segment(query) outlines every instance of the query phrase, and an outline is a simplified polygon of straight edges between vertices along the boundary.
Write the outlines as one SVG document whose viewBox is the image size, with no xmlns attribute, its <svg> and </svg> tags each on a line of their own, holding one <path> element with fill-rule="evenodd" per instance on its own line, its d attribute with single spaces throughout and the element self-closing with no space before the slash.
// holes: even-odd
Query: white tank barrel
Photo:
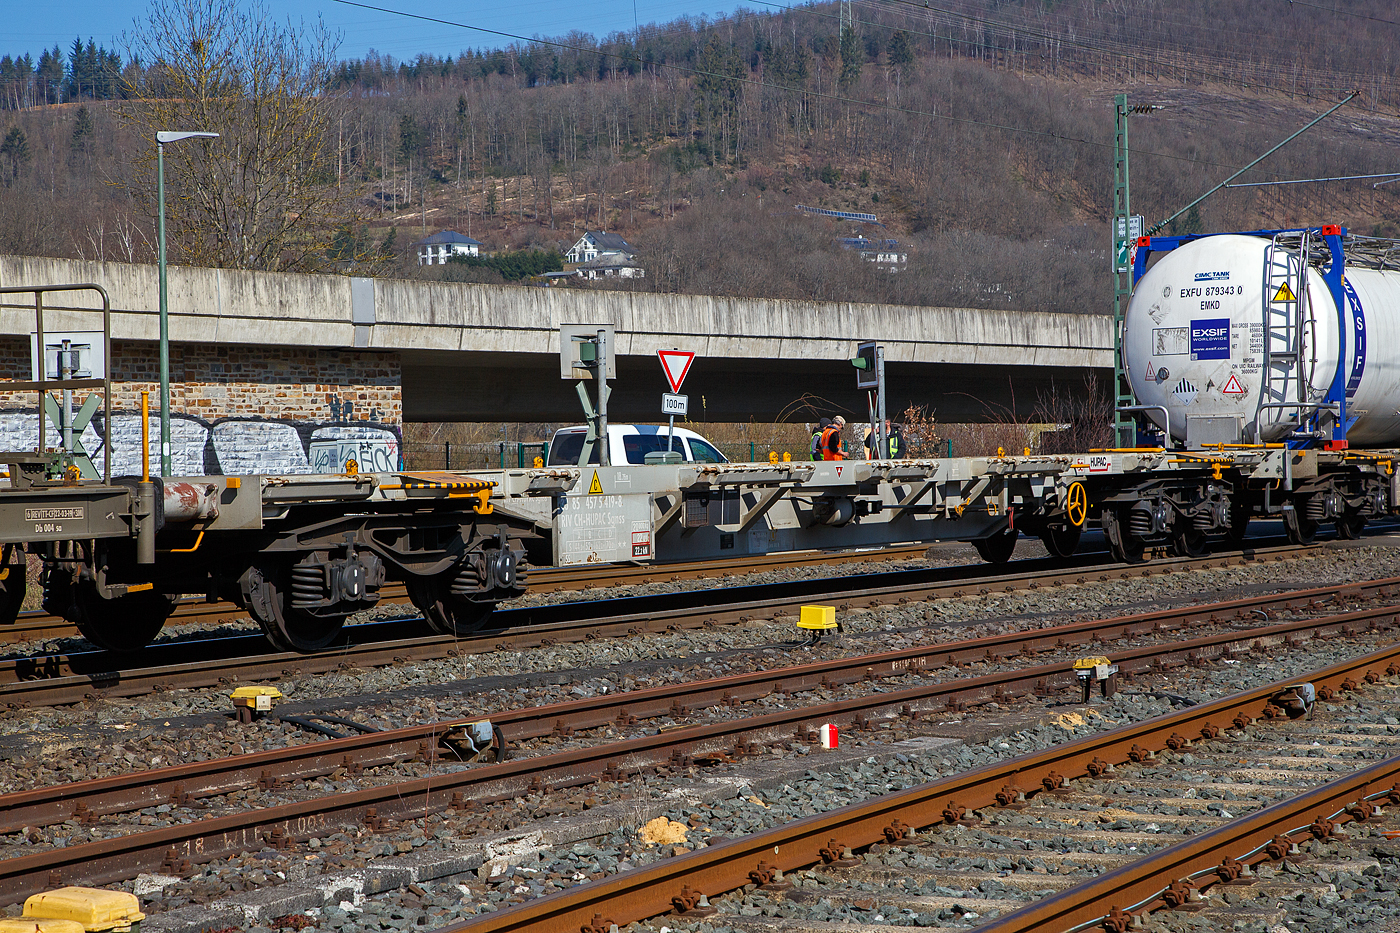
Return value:
<svg viewBox="0 0 1400 933">
<path fill-rule="evenodd" d="M 1321 271 L 1309 267 L 1305 286 L 1300 280 L 1298 253 L 1260 237 L 1223 235 L 1195 240 L 1161 256 L 1137 282 L 1124 319 L 1124 365 L 1139 403 L 1167 409 L 1171 437 L 1192 444 L 1282 439 L 1292 433 L 1300 420 L 1324 401 L 1342 358 L 1350 444 L 1366 446 L 1400 445 L 1400 273 L 1348 267 L 1345 278 L 1346 352 L 1339 352 L 1337 309 Z M 1163 428 L 1161 413 L 1147 413 Z"/>
<path fill-rule="evenodd" d="M 213 484 L 167 481 L 164 484 L 164 517 L 167 522 L 188 522 L 209 520 L 219 516 L 218 499 L 219 487 Z"/>
</svg>

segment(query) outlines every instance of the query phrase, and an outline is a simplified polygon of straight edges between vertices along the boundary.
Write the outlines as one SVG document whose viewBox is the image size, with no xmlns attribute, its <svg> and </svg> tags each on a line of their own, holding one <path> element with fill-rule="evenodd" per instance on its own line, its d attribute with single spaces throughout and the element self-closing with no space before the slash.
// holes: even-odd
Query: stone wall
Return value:
<svg viewBox="0 0 1400 933">
<path fill-rule="evenodd" d="M 187 414 L 209 421 L 225 418 L 250 417 L 328 422 L 367 421 L 392 425 L 402 424 L 401 368 L 398 353 L 307 348 L 234 345 L 191 345 L 171 344 L 170 377 L 173 414 Z M 152 408 L 159 406 L 159 345 L 140 341 L 112 340 L 113 410 L 139 411 L 141 390 L 150 391 Z M 28 340 L 21 337 L 0 337 L 0 379 L 30 380 Z M 34 395 L 10 392 L 0 397 L 0 408 L 33 407 Z"/>
<path fill-rule="evenodd" d="M 268 421 L 259 419 L 227 419 L 211 423 L 178 414 L 171 419 L 171 471 L 176 476 L 332 473 L 344 472 L 348 460 L 353 458 L 361 471 L 394 471 L 400 468 L 401 437 L 396 427 L 373 423 L 331 424 Z M 110 436 L 113 455 L 111 476 L 125 476 L 141 474 L 141 418 L 134 413 L 113 414 Z M 33 409 L 26 411 L 0 411 L 0 451 L 23 451 L 37 448 L 37 420 Z M 100 475 L 105 458 L 103 439 L 105 424 L 100 414 L 82 432 L 80 440 Z M 148 453 L 152 472 L 160 472 L 159 420 L 151 419 Z M 46 447 L 58 448 L 61 434 L 51 423 L 46 429 Z"/>
<path fill-rule="evenodd" d="M 297 347 L 173 343 L 170 350 L 172 471 L 175 475 L 340 472 L 351 457 L 366 470 L 397 470 L 403 414 L 400 361 L 398 353 Z M 140 400 L 143 389 L 151 394 L 151 463 L 159 469 L 159 345 L 143 341 L 113 340 L 111 375 L 113 381 L 112 418 L 113 476 L 140 473 Z M 0 450 L 25 450 L 37 447 L 36 395 L 31 392 L 0 392 Z M 30 380 L 29 341 L 22 337 L 0 337 L 0 379 Z M 102 467 L 101 413 L 81 436 L 99 471 Z M 50 424 L 46 429 L 46 444 L 56 448 L 60 432 Z M 75 409 L 88 393 L 79 391 Z"/>
</svg>

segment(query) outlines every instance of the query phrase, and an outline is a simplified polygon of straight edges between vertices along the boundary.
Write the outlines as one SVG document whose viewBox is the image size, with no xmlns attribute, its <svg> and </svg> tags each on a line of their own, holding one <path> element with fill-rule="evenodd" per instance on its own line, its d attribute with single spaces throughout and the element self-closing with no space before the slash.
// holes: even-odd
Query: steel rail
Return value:
<svg viewBox="0 0 1400 933">
<path fill-rule="evenodd" d="M 939 666 L 1035 654 L 1126 637 L 1176 632 L 1180 626 L 1269 608 L 1274 610 L 1315 602 L 1319 597 L 1336 595 L 1336 588 L 1317 588 L 1280 596 L 1262 596 L 1173 610 L 1166 610 L 825 661 L 587 698 L 485 715 L 512 742 L 562 732 L 665 716 L 681 716 L 709 706 L 732 706 L 776 692 L 791 693 L 934 669 Z M 471 720 L 456 719 L 328 741 L 11 793 L 0 796 L 0 833 L 171 803 L 180 803 L 274 782 L 317 777 L 339 768 L 372 767 L 414 758 L 430 761 L 438 754 L 436 742 L 445 733 Z M 1222 652 L 1229 645 L 1240 641 L 1277 643 L 1307 630 L 1358 628 L 1397 613 L 1394 606 L 1215 635 L 1176 645 L 1170 654 L 1196 662 Z M 958 691 L 980 690 L 980 696 L 1011 695 L 1019 682 L 994 676 L 983 685 L 969 678 L 947 688 Z M 1161 650 L 1148 648 L 1116 655 L 1127 672 L 1148 669 Z M 1384 592 L 1400 587 L 1400 577 L 1360 584 L 1358 592 Z"/>
<path fill-rule="evenodd" d="M 649 565 L 625 565 L 619 564 L 542 568 L 529 571 L 529 592 L 542 593 L 659 582 L 672 582 L 795 567 L 862 562 L 885 562 L 918 557 L 930 548 L 924 545 L 844 552 L 804 552 L 794 555 L 774 555 Z M 1079 553 L 1070 559 L 1032 558 L 1014 562 L 1031 568 L 1012 574 L 1000 573 L 1001 565 L 980 564 L 895 572 L 909 574 L 959 574 L 969 584 L 987 577 L 996 578 L 988 582 L 1038 577 L 1046 569 L 1063 572 L 1076 567 L 1087 573 L 1097 567 L 1112 565 L 1107 552 Z M 21 613 L 14 625 L 0 625 L 0 644 L 35 639 L 77 636 L 76 628 L 62 618 L 35 610 Z M 232 602 L 211 603 L 199 598 L 180 599 L 169 621 L 174 624 L 194 624 L 246 620 L 246 612 Z M 1303 551 L 1317 546 L 1268 546 L 1214 555 L 1215 560 L 1251 559 Z M 381 588 L 381 601 L 407 601 L 406 588 L 396 582 Z M 1149 567 L 1168 570 L 1184 562 L 1212 561 L 1212 557 L 1156 560 Z M 1113 567 L 1119 578 L 1136 574 L 1126 566 Z M 504 609 L 503 615 L 518 611 Z"/>
<path fill-rule="evenodd" d="M 627 585 L 656 582 L 666 582 L 803 567 L 866 562 L 884 562 L 923 558 L 936 542 L 915 545 L 899 545 L 869 550 L 802 552 L 643 565 L 614 564 L 602 572 L 595 566 L 541 568 L 528 571 L 530 592 L 548 592 L 596 586 Z"/>
<path fill-rule="evenodd" d="M 810 552 L 643 565 L 615 564 L 531 569 L 528 574 L 530 593 L 541 593 L 699 579 L 772 570 L 862 562 L 886 562 L 919 558 L 926 554 L 930 546 L 926 543 L 858 551 Z M 15 623 L 8 626 L 0 625 L 0 644 L 35 639 L 77 636 L 77 628 L 61 617 L 37 609 L 20 613 Z M 232 617 L 246 618 L 246 612 L 235 604 L 223 601 L 210 603 L 198 597 L 179 601 L 167 624 L 184 624 L 224 621 Z M 408 599 L 406 587 L 399 582 L 380 587 L 380 601 L 404 601 Z"/>
<path fill-rule="evenodd" d="M 1045 570 L 974 579 L 939 579 L 933 571 L 899 572 L 889 575 L 911 582 L 885 583 L 885 574 L 760 585 L 707 593 L 698 606 L 694 592 L 588 603 L 566 603 L 496 612 L 492 629 L 471 637 L 435 636 L 340 646 L 315 654 L 286 653 L 228 656 L 227 646 L 216 656 L 209 645 L 202 646 L 207 654 L 192 660 L 124 670 L 110 666 L 122 658 L 97 652 L 0 661 L 0 706 L 61 705 L 112 696 L 138 696 L 175 689 L 437 659 L 471 654 L 545 646 L 604 637 L 630 637 L 642 633 L 741 623 L 796 612 L 811 601 L 835 601 L 840 609 L 863 608 L 948 596 L 983 595 L 1063 584 L 1138 578 L 1186 570 L 1243 565 L 1259 559 L 1280 559 L 1311 550 L 1292 546 L 1247 553 L 1244 557 L 1181 558 L 1155 563 L 1152 569 L 1124 566 L 1076 567 L 1050 572 Z M 147 658 L 162 651 L 192 651 L 201 646 L 198 641 L 146 648 Z M 632 611 L 605 617 L 581 618 L 617 604 Z M 567 620 L 530 626 L 533 615 Z M 250 648 L 264 644 L 259 636 L 246 636 Z M 1351 583 L 1328 590 L 1355 588 Z M 705 605 L 709 599 L 731 601 Z"/>
<path fill-rule="evenodd" d="M 681 905 L 735 890 L 753 882 L 750 873 L 774 868 L 786 872 L 839 861 L 849 852 L 881 842 L 897 842 L 907 831 L 944 823 L 962 807 L 968 812 L 998 805 L 999 799 L 1057 788 L 1073 778 L 1103 774 L 1109 765 L 1124 763 L 1148 751 L 1214 734 L 1214 730 L 1246 725 L 1272 709 L 1285 715 L 1270 699 L 1302 680 L 1333 691 L 1352 689 L 1366 676 L 1378 677 L 1382 668 L 1400 674 L 1399 644 L 1293 678 L 1037 752 L 807 818 L 743 838 L 723 842 L 649 866 L 559 892 L 513 907 L 442 928 L 440 933 L 553 933 L 565 930 L 606 929 L 659 916 Z"/>
<path fill-rule="evenodd" d="M 795 733 L 800 742 L 813 743 L 811 724 L 832 721 L 862 725 L 868 714 L 896 707 L 909 716 L 939 700 L 955 708 L 966 702 L 998 701 L 1075 684 L 1077 677 L 1062 663 L 928 685 L 642 736 L 616 743 L 431 774 L 426 777 L 167 827 L 0 861 L 0 901 L 13 902 L 61 881 L 103 884 L 126 879 L 138 873 L 182 871 L 192 863 L 239 854 L 254 846 L 281 846 L 359 822 L 373 826 L 386 818 L 415 818 L 426 813 L 466 806 L 469 793 L 474 800 L 508 799 L 523 793 L 625 778 L 631 770 L 668 761 L 685 765 L 685 756 L 728 749 L 737 757 L 753 752 L 752 742 Z M 1137 649 L 1119 655 L 1119 666 L 1149 670 L 1162 656 L 1186 657 L 1212 646 L 1220 652 L 1233 644 L 1251 645 L 1265 638 L 1281 641 L 1301 624 L 1321 629 L 1353 624 L 1373 610 Z M 1086 748 L 1115 760 L 1139 752 L 1138 743 L 1166 742 L 1167 732 L 1138 725 L 1062 747 L 1045 760 L 1068 777 L 1091 765 L 1088 754 L 1066 757 L 1060 751 Z M 976 784 L 950 784 L 969 811 L 987 805 L 996 792 Z M 1031 762 L 1014 769 L 1036 783 L 1043 766 L 1039 757 L 1031 755 Z M 1355 662 L 1368 667 L 1400 656 L 1399 646 Z M 845 845 L 865 845 L 874 840 L 853 834 Z M 1253 691 L 1248 702 L 1264 702 L 1272 693 Z M 1218 718 L 1221 701 L 1191 710 L 1213 711 Z M 428 735 L 427 748 L 436 749 L 440 732 Z M 905 819 L 912 825 L 927 825 L 938 820 Z M 1334 688 L 1324 676 L 1321 696 Z M 1345 675 L 1337 675 L 1335 689 L 1341 689 Z M 947 801 L 949 790 L 937 791 Z"/>
<path fill-rule="evenodd" d="M 744 602 L 758 606 L 760 596 L 768 596 L 771 605 L 800 604 L 802 599 L 829 598 L 871 589 L 877 583 L 891 589 L 918 583 L 948 584 L 961 596 L 954 584 L 1034 585 L 1050 567 L 1062 573 L 1090 573 L 1097 564 L 1103 563 L 1104 555 L 1083 555 L 1066 567 L 1064 561 L 1040 559 L 1024 562 L 1030 569 L 1013 574 L 999 573 L 1000 567 L 988 564 L 868 573 L 851 577 L 823 578 L 749 585 L 719 590 L 703 590 L 598 600 L 585 600 L 498 610 L 490 616 L 488 632 L 522 632 L 556 621 L 580 622 L 619 614 L 615 606 L 625 606 L 624 614 L 648 617 L 706 606 L 722 607 Z M 96 651 L 0 660 L 0 683 L 54 678 L 77 674 L 101 674 L 109 681 L 113 664 L 127 662 L 131 658 Z M 186 660 L 211 661 L 235 656 L 268 655 L 266 642 L 260 634 L 250 633 L 219 639 L 157 642 L 141 650 L 143 660 L 157 659 L 155 666 L 171 666 Z M 363 637 L 364 632 L 384 627 L 379 621 L 349 626 L 344 631 L 350 646 L 377 639 Z M 1278 559 L 1299 549 L 1288 547 L 1259 552 L 1262 557 Z M 326 649 L 325 655 L 346 651 L 346 643 Z M 1160 563 L 1164 573 L 1176 568 L 1181 561 Z M 192 659 L 185 655 L 208 651 Z M 240 640 L 246 649 L 233 646 Z M 160 662 L 164 655 L 174 656 Z"/>
<path fill-rule="evenodd" d="M 1166 897 L 1191 895 L 1192 890 L 1204 890 L 1234 874 L 1226 859 L 1248 867 L 1276 860 L 1266 849 L 1275 843 L 1275 855 L 1289 852 L 1288 845 L 1310 838 L 1328 839 L 1342 823 L 1365 818 L 1361 803 L 1384 797 L 1391 803 L 1400 803 L 1400 756 L 1395 756 L 1346 776 L 1268 806 L 1060 892 L 978 926 L 979 933 L 1064 933 L 1106 920 L 1105 928 L 1123 931 L 1133 928 L 1133 915 L 1150 912 L 1153 907 L 1170 907 Z"/>
</svg>

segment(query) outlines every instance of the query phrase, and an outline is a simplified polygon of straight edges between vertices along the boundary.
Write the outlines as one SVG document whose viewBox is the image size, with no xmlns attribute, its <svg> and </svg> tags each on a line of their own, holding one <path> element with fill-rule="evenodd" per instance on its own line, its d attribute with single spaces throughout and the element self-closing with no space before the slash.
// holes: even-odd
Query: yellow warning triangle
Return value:
<svg viewBox="0 0 1400 933">
<path fill-rule="evenodd" d="M 1296 301 L 1296 297 L 1290 288 L 1287 282 L 1284 282 L 1278 290 L 1272 300 L 1274 302 L 1289 302 Z"/>
<path fill-rule="evenodd" d="M 589 489 L 589 494 L 603 494 L 603 489 L 601 485 L 597 471 L 595 471 Z"/>
</svg>

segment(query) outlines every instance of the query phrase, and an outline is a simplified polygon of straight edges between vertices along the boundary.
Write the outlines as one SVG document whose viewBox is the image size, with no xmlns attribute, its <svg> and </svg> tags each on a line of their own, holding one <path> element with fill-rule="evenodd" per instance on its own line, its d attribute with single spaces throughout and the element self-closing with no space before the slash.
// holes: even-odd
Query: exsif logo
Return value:
<svg viewBox="0 0 1400 933">
<path fill-rule="evenodd" d="M 1230 271 L 1218 271 L 1216 272 L 1199 272 L 1195 274 L 1194 281 L 1200 282 L 1219 281 L 1228 281 L 1230 277 Z"/>
<path fill-rule="evenodd" d="M 1194 360 L 1228 359 L 1230 354 L 1229 318 L 1224 319 L 1214 319 L 1192 320 L 1190 330 L 1190 358 Z"/>
</svg>

